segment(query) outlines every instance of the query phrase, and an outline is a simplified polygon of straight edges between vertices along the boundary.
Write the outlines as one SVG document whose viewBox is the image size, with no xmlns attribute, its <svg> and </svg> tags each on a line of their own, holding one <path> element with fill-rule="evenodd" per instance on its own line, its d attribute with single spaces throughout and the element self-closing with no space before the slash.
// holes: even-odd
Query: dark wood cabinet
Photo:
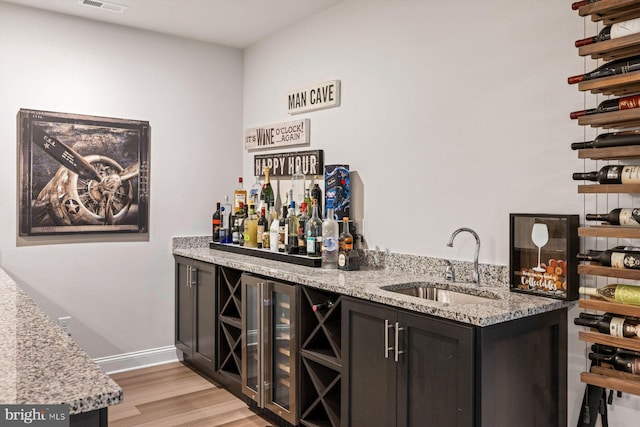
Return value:
<svg viewBox="0 0 640 427">
<path fill-rule="evenodd" d="M 215 320 L 216 312 L 215 308 L 216 292 L 216 266 L 203 262 L 182 257 L 175 256 L 175 282 L 176 286 L 175 299 L 175 339 L 176 347 L 182 352 L 185 359 L 207 374 L 213 374 L 215 370 L 215 351 L 216 347 Z"/>
<path fill-rule="evenodd" d="M 343 361 L 345 381 L 343 388 L 343 418 L 348 426 L 458 426 L 473 426 L 473 389 L 471 379 L 473 372 L 473 327 L 410 313 L 363 301 L 343 299 Z"/>
<path fill-rule="evenodd" d="M 476 426 L 565 427 L 567 422 L 566 309 L 559 310 L 485 327 L 472 326 L 351 298 L 343 298 L 342 326 L 343 370 L 342 401 L 343 426 L 403 426 Z"/>
</svg>

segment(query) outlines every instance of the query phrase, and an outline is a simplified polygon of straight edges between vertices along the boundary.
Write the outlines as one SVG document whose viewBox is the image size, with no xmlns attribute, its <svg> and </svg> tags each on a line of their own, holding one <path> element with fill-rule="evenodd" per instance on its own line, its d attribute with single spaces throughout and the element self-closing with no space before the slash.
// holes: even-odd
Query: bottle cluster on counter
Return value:
<svg viewBox="0 0 640 427">
<path fill-rule="evenodd" d="M 297 167 L 296 172 L 291 178 L 291 187 L 285 195 L 280 214 L 276 210 L 276 200 L 270 177 L 270 167 L 265 167 L 264 172 L 265 178 L 263 184 L 256 176 L 256 182 L 248 193 L 243 187 L 243 179 L 239 178 L 239 187 L 234 192 L 232 206 L 227 195 L 223 203 L 217 202 L 212 218 L 212 239 L 215 243 L 235 245 L 298 256 L 320 258 L 322 268 L 352 270 L 359 269 L 359 254 L 354 245 L 354 238 L 350 231 L 349 217 L 343 217 L 343 229 L 342 234 L 334 212 L 334 198 L 328 197 L 324 200 L 316 175 L 307 188 L 305 177 Z M 327 209 L 323 219 L 322 210 L 323 200 Z"/>
</svg>

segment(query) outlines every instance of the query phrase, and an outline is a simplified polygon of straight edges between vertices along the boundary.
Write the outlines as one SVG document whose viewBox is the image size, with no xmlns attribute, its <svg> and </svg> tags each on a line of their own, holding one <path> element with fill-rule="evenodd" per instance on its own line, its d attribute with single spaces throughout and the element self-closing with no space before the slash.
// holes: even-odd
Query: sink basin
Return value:
<svg viewBox="0 0 640 427">
<path fill-rule="evenodd" d="M 413 283 L 411 284 L 393 285 L 382 287 L 382 289 L 389 291 L 423 299 L 431 300 L 453 305 L 460 304 L 476 304 L 492 302 L 497 298 L 475 295 L 463 292 L 437 288 L 430 284 L 424 283 Z"/>
</svg>

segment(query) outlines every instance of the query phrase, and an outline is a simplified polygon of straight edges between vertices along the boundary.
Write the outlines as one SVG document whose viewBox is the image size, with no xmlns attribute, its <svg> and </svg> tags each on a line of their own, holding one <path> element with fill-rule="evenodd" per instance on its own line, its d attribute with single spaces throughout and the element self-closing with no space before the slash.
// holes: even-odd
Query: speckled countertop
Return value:
<svg viewBox="0 0 640 427">
<path fill-rule="evenodd" d="M 122 389 L 92 361 L 90 357 L 49 317 L 45 314 L 25 292 L 0 267 L 0 404 L 69 404 L 70 414 L 86 412 L 120 403 L 123 398 Z"/>
<path fill-rule="evenodd" d="M 372 252 L 367 254 L 367 267 L 358 271 L 325 270 L 210 249 L 207 237 L 175 237 L 172 243 L 173 254 L 287 281 L 427 314 L 483 327 L 567 307 L 572 303 L 550 298 L 533 296 L 509 291 L 506 266 L 481 265 L 481 286 L 460 282 L 450 283 L 443 280 L 444 260 L 413 256 Z M 401 287 L 404 283 L 427 282 L 441 288 L 464 291 L 475 295 L 491 297 L 491 301 L 478 304 L 445 304 L 441 302 L 426 300 L 385 290 L 383 287 Z M 454 262 L 457 277 L 464 280 L 469 274 L 470 263 Z"/>
</svg>

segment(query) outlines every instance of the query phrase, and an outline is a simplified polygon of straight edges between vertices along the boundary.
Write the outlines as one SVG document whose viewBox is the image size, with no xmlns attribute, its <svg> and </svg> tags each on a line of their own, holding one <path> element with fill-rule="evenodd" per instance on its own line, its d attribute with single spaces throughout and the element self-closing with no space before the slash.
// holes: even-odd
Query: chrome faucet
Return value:
<svg viewBox="0 0 640 427">
<path fill-rule="evenodd" d="M 453 242 L 456 236 L 461 232 L 465 231 L 471 233 L 474 237 L 476 241 L 475 251 L 474 256 L 474 263 L 473 282 L 479 285 L 480 283 L 479 271 L 478 262 L 480 247 L 480 239 L 477 233 L 473 230 L 469 228 L 464 227 L 458 229 L 453 232 L 447 244 L 448 247 L 453 247 Z"/>
</svg>

